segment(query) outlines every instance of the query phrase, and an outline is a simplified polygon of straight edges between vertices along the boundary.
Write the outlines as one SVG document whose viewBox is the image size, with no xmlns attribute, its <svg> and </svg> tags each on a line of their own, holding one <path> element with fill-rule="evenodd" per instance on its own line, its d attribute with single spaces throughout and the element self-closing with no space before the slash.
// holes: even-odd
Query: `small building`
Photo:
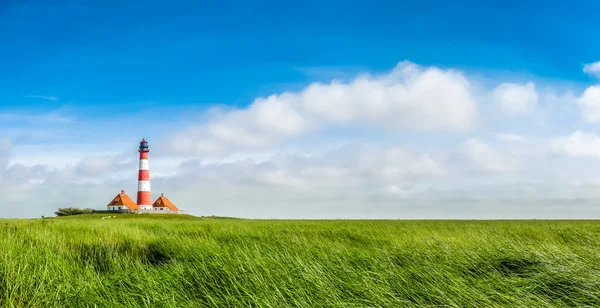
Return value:
<svg viewBox="0 0 600 308">
<path fill-rule="evenodd" d="M 124 190 L 121 190 L 121 193 L 116 196 L 107 206 L 108 211 L 125 211 L 123 210 L 135 211 L 139 210 L 139 208 L 137 204 L 126 194 Z"/>
<path fill-rule="evenodd" d="M 153 210 L 160 211 L 180 211 L 170 200 L 161 193 L 161 196 L 152 204 Z"/>
</svg>

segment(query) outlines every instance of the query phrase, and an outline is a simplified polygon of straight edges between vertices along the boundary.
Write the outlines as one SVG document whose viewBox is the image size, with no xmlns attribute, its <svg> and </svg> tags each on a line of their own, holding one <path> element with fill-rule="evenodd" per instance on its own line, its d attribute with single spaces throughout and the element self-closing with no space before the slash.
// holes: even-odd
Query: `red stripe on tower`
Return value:
<svg viewBox="0 0 600 308">
<path fill-rule="evenodd" d="M 138 185 L 137 204 L 141 210 L 152 210 L 152 205 L 150 183 L 149 166 L 148 157 L 149 149 L 147 141 L 144 138 L 140 143 L 139 149 L 140 157 L 139 164 Z"/>
</svg>

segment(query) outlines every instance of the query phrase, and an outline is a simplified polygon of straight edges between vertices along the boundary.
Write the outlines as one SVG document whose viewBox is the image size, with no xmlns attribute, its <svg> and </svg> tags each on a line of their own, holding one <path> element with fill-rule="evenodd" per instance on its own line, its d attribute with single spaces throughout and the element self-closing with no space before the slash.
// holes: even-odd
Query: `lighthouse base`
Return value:
<svg viewBox="0 0 600 308">
<path fill-rule="evenodd" d="M 152 205 L 138 205 L 141 211 L 142 210 L 151 210 L 153 209 Z"/>
</svg>

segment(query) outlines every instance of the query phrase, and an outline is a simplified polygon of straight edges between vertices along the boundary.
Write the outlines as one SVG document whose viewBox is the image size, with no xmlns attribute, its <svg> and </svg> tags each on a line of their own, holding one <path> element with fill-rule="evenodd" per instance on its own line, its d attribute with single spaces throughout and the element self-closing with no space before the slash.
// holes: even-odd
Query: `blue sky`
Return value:
<svg viewBox="0 0 600 308">
<path fill-rule="evenodd" d="M 28 214 L 26 192 L 51 193 L 62 191 L 85 206 L 99 207 L 123 186 L 135 191 L 135 183 L 121 170 L 135 169 L 135 146 L 142 136 L 152 141 L 157 183 L 173 188 L 173 194 L 194 211 L 252 216 L 256 213 L 277 213 L 283 217 L 363 217 L 365 204 L 385 198 L 386 192 L 402 192 L 407 204 L 424 204 L 435 195 L 435 207 L 453 203 L 444 193 L 424 196 L 417 188 L 463 192 L 466 198 L 474 198 L 475 184 L 487 183 L 493 191 L 485 204 L 498 204 L 497 217 L 527 217 L 543 213 L 536 204 L 523 211 L 504 209 L 499 197 L 511 184 L 547 180 L 548 174 L 565 180 L 543 185 L 578 185 L 574 192 L 588 196 L 579 212 L 563 207 L 554 214 L 600 215 L 600 211 L 588 206 L 598 197 L 579 190 L 596 184 L 596 177 L 569 179 L 596 164 L 593 144 L 597 128 L 595 91 L 597 69 L 583 72 L 584 65 L 600 61 L 597 14 L 600 4 L 596 1 L 561 2 L 557 1 L 437 1 L 415 2 L 389 1 L 304 1 L 293 4 L 274 1 L 222 1 L 217 3 L 142 1 L 2 1 L 0 7 L 0 137 L 5 138 L 5 185 L 24 192 L 13 200 L 23 208 L 16 216 Z M 451 212 L 427 210 L 434 204 L 410 209 L 392 207 L 398 200 L 381 201 L 382 216 L 451 217 Z M 358 183 L 379 183 L 355 198 L 355 211 L 338 212 L 335 201 Z M 393 179 L 350 168 L 367 156 L 390 162 L 381 172 L 397 172 Z M 335 195 L 328 185 L 305 186 L 315 169 L 338 180 L 349 176 L 357 181 L 336 187 Z M 576 167 L 550 171 L 541 162 L 559 155 L 563 154 L 559 165 Z M 416 172 L 428 179 L 413 183 L 411 169 L 397 164 L 421 165 L 427 172 Z M 191 165 L 216 177 L 189 177 L 184 166 Z M 92 202 L 78 191 L 90 184 L 97 191 Z M 316 205 L 308 212 L 282 205 L 310 202 Z M 380 98 L 387 107 L 372 114 L 366 111 Z M 423 81 L 425 90 L 409 87 L 411 78 Z M 37 211 L 49 213 L 59 204 L 53 201 Z M 407 85 L 406 94 L 391 93 L 395 85 Z M 195 189 L 210 190 L 206 200 L 193 194 Z M 11 179 L 17 167 L 30 178 Z M 540 199 L 527 195 L 523 203 L 540 204 Z M 443 176 L 463 178 L 453 187 Z M 275 158 L 285 154 L 297 158 L 282 163 Z M 369 73 L 365 88 L 354 82 Z M 393 69 L 404 60 L 417 65 L 403 68 Z M 306 170 L 294 165 L 312 157 Z M 558 204 L 567 198 L 566 192 L 551 199 Z M 313 93 L 310 88 L 317 83 L 327 86 Z M 492 162 L 480 162 L 480 156 L 499 158 Z M 477 218 L 494 211 L 471 211 Z M 334 88 L 331 80 L 337 80 L 348 87 Z M 363 146 L 379 149 L 378 155 L 364 150 Z M 399 80 L 393 72 L 407 74 Z M 475 172 L 476 164 L 487 172 Z M 518 140 L 528 140 L 526 145 L 514 143 Z M 567 157 L 587 157 L 583 161 Z M 252 160 L 250 168 L 242 162 Z M 265 98 L 275 95 L 270 104 Z"/>
<path fill-rule="evenodd" d="M 89 4 L 78 4 L 74 1 L 10 1 L 2 6 L 0 24 L 2 69 L 0 75 L 3 104 L 38 104 L 48 107 L 48 103 L 25 98 L 26 94 L 56 96 L 62 100 L 50 105 L 74 104 L 115 105 L 151 102 L 177 104 L 249 104 L 254 97 L 281 90 L 284 85 L 296 86 L 310 82 L 315 76 L 306 75 L 302 70 L 318 67 L 335 69 L 358 68 L 374 71 L 386 70 L 405 58 L 422 65 L 434 65 L 473 69 L 491 69 L 524 72 L 544 77 L 586 81 L 580 70 L 582 64 L 595 61 L 600 49 L 600 43 L 593 39 L 597 30 L 594 13 L 600 9 L 600 3 L 582 0 L 565 8 L 559 1 L 501 1 L 482 4 L 475 1 L 428 1 L 422 4 L 407 2 L 338 2 L 308 1 L 293 5 L 276 2 L 222 2 L 216 5 L 182 1 L 175 5 L 168 2 L 106 1 Z"/>
</svg>

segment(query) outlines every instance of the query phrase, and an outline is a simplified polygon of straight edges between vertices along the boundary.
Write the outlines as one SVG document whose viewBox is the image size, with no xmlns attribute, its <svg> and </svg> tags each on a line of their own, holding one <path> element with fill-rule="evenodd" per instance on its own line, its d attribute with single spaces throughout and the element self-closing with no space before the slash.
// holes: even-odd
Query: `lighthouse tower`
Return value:
<svg viewBox="0 0 600 308">
<path fill-rule="evenodd" d="M 149 165 L 148 158 L 149 149 L 147 141 L 144 139 L 140 142 L 139 151 L 140 155 L 139 164 L 138 187 L 137 200 L 137 204 L 140 210 L 152 210 L 151 190 L 150 185 Z"/>
</svg>

